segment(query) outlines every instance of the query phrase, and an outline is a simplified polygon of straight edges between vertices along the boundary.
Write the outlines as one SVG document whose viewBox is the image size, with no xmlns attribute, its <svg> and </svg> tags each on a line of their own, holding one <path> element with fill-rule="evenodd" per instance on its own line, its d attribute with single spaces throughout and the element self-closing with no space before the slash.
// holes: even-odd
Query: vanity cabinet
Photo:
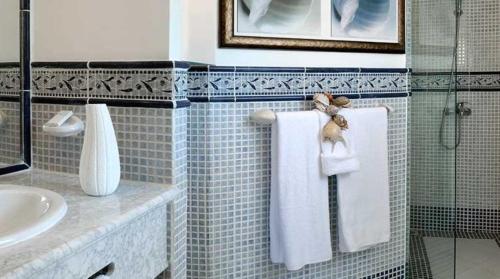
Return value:
<svg viewBox="0 0 500 279">
<path fill-rule="evenodd" d="M 72 254 L 46 269 L 38 278 L 46 279 L 95 278 L 97 274 L 103 274 L 110 278 L 125 279 L 152 279 L 166 269 L 168 264 L 167 247 L 167 205 L 164 204 L 147 212 L 121 227 L 79 249 Z"/>
</svg>

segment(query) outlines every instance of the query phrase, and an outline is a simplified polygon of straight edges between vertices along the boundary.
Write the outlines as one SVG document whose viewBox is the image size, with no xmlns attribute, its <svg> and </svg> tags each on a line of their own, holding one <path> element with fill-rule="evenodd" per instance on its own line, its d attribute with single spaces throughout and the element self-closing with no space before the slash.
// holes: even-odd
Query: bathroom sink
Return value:
<svg viewBox="0 0 500 279">
<path fill-rule="evenodd" d="M 64 216 L 67 210 L 67 206 L 63 197 L 56 193 L 48 190 L 33 187 L 6 185 L 0 185 L 0 249 L 31 238 L 49 229 L 58 223 Z"/>
</svg>

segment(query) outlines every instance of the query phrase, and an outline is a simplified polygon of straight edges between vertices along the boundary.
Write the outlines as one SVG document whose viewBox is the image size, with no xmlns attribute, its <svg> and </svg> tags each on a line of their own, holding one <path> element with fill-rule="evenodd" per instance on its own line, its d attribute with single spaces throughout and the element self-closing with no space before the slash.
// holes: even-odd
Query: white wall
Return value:
<svg viewBox="0 0 500 279">
<path fill-rule="evenodd" d="M 183 45 L 177 47 L 175 51 L 171 53 L 171 59 L 196 61 L 220 65 L 263 66 L 309 66 L 342 67 L 406 67 L 406 59 L 404 54 L 380 54 L 350 53 L 306 51 L 263 50 L 218 48 L 218 0 L 171 0 L 177 3 L 175 8 L 183 15 L 182 23 L 178 27 L 184 36 L 177 43 Z"/>
<path fill-rule="evenodd" d="M 0 62 L 19 62 L 19 17 L 19 0 L 0 0 Z"/>
<path fill-rule="evenodd" d="M 33 61 L 75 61 L 98 60 L 168 60 L 169 38 L 169 0 L 36 0 L 32 2 L 33 30 Z"/>
<path fill-rule="evenodd" d="M 46 0 L 35 0 L 33 4 L 33 61 L 76 61 L 99 60 L 179 60 L 194 61 L 220 65 L 263 66 L 316 66 L 339 67 L 405 67 L 405 55 L 295 51 L 236 49 L 222 49 L 218 47 L 218 0 Z"/>
</svg>

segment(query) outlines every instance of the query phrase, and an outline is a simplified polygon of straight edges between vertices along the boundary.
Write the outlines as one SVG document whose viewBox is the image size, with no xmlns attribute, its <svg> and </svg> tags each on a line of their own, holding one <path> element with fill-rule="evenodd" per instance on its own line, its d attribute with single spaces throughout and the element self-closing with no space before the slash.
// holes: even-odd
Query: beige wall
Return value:
<svg viewBox="0 0 500 279">
<path fill-rule="evenodd" d="M 34 9 L 33 14 L 34 32 L 33 61 L 59 61 L 68 60 L 75 61 L 98 60 L 160 60 L 165 59 L 195 61 L 221 65 L 264 66 L 315 66 L 338 67 L 405 67 L 406 62 L 405 55 L 294 51 L 235 49 L 222 49 L 218 47 L 218 0 L 46 0 L 37 0 L 33 2 Z"/>
<path fill-rule="evenodd" d="M 180 24 L 176 25 L 181 29 L 182 38 L 178 38 L 176 45 L 172 50 L 171 57 L 177 60 L 189 60 L 221 65 L 262 66 L 312 66 L 335 67 L 406 67 L 406 59 L 404 54 L 378 54 L 300 51 L 266 50 L 236 49 L 222 49 L 218 47 L 218 0 L 171 0 L 179 3 L 173 9 L 183 12 L 176 13 L 183 15 L 182 19 L 177 19 Z"/>
<path fill-rule="evenodd" d="M 33 5 L 33 61 L 75 61 L 98 60 L 163 60 L 168 59 L 169 41 L 169 0 L 34 0 Z"/>
<path fill-rule="evenodd" d="M 0 0 L 0 62 L 15 62 L 19 61 L 19 0 Z"/>
</svg>

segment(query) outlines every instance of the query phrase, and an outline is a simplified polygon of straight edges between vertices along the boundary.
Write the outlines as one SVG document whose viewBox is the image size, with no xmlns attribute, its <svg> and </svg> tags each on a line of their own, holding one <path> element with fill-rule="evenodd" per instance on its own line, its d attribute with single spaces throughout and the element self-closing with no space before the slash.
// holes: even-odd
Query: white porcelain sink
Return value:
<svg viewBox="0 0 500 279">
<path fill-rule="evenodd" d="M 33 187 L 6 185 L 0 185 L 0 248 L 6 247 L 33 237 L 49 229 L 58 223 L 64 216 L 67 210 L 67 206 L 63 197 L 58 194 L 48 190 Z"/>
</svg>

